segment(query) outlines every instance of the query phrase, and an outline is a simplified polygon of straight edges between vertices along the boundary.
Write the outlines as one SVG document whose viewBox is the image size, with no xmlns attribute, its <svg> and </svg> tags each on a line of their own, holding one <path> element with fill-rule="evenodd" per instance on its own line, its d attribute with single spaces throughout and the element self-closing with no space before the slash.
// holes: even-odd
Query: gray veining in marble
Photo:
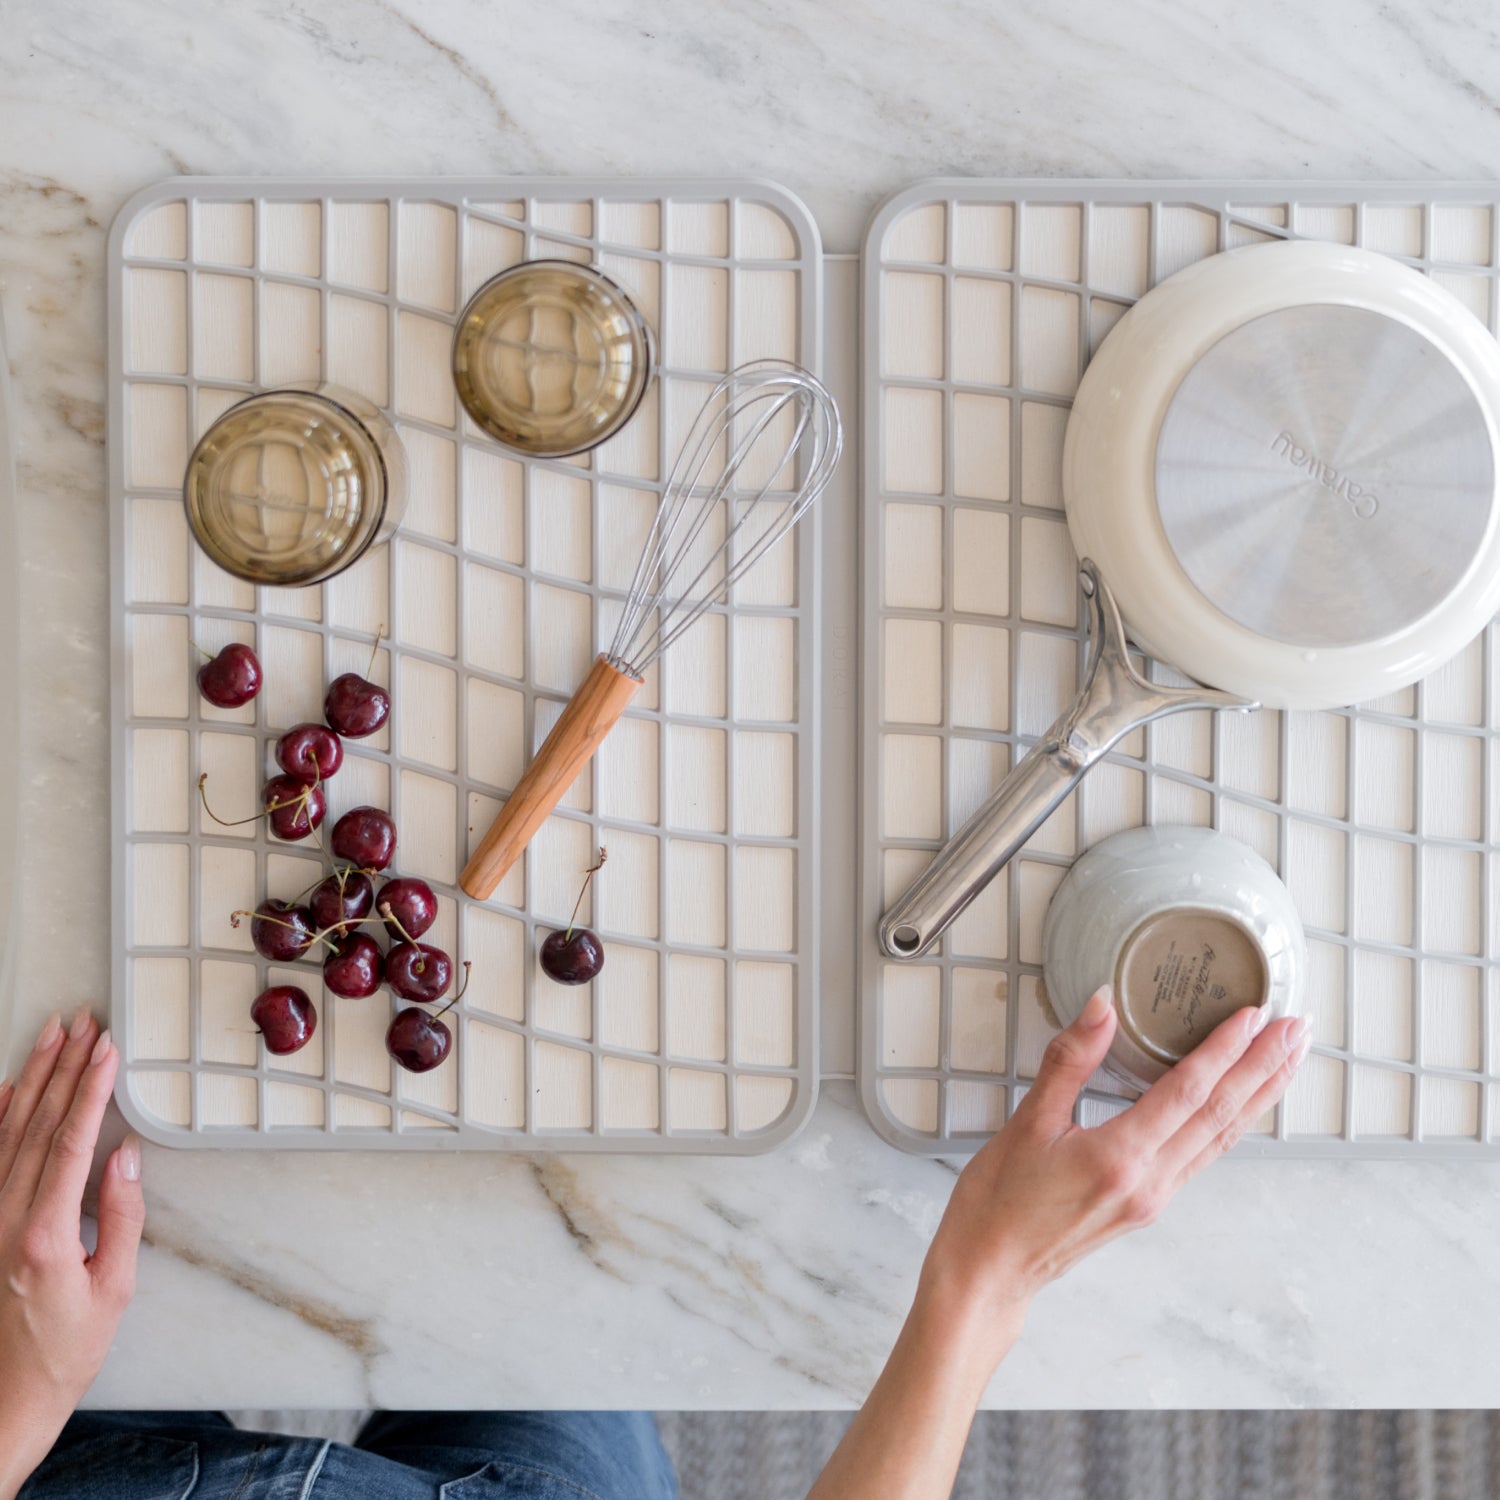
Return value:
<svg viewBox="0 0 1500 1500">
<path fill-rule="evenodd" d="M 1500 159 L 1500 19 L 1480 2 L 1191 5 L 1134 0 L 1055 7 L 962 0 L 842 0 L 831 4 L 549 3 L 229 0 L 0 0 L 0 290 L 16 384 L 22 546 L 24 899 L 17 1031 L 53 1007 L 107 992 L 107 604 L 104 458 L 104 233 L 118 205 L 136 188 L 171 173 L 762 173 L 803 195 L 833 250 L 851 250 L 878 199 L 914 177 L 938 174 L 1486 178 Z M 805 1135 L 763 1160 L 270 1157 L 146 1151 L 151 1219 L 138 1296 L 91 1400 L 101 1404 L 242 1406 L 494 1405 L 839 1406 L 859 1400 L 890 1344 L 953 1179 L 951 1166 L 893 1153 L 864 1125 L 847 1084 L 832 1084 Z M 1500 1321 L 1500 1170 L 1460 1166 L 1238 1162 L 1194 1184 L 1155 1230 L 1112 1247 L 1041 1298 L 988 1400 L 1032 1406 L 1500 1405 L 1500 1372 L 1483 1339 Z"/>
</svg>

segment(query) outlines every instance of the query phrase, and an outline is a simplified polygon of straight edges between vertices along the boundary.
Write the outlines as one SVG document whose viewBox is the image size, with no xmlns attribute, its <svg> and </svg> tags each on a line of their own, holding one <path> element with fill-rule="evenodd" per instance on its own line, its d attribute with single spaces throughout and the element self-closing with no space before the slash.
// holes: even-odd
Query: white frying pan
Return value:
<svg viewBox="0 0 1500 1500">
<path fill-rule="evenodd" d="M 1144 296 L 1107 337 L 1082 378 L 1066 432 L 1063 493 L 1096 646 L 1079 696 L 880 923 L 880 943 L 893 958 L 922 954 L 1036 829 L 1094 762 L 1140 723 L 1187 707 L 1329 708 L 1384 695 L 1426 675 L 1464 648 L 1500 608 L 1500 346 L 1455 297 L 1413 270 L 1373 252 L 1313 242 L 1281 242 L 1219 254 L 1178 273 Z M 1129 665 L 1121 614 L 1136 645 L 1211 688 L 1167 689 L 1148 683 Z"/>
</svg>

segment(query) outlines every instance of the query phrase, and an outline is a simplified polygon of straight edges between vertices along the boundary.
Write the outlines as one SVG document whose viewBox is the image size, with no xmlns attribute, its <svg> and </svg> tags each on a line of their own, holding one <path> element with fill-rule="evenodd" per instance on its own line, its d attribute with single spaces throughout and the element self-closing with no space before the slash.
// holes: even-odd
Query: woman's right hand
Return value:
<svg viewBox="0 0 1500 1500">
<path fill-rule="evenodd" d="M 1124 1113 L 1095 1128 L 1080 1128 L 1071 1119 L 1080 1091 L 1106 1054 L 1117 1020 L 1108 988 L 1094 994 L 1080 1017 L 1049 1044 L 1037 1079 L 1006 1125 L 981 1149 L 960 1175 L 923 1267 L 916 1298 L 886 1367 L 811 1492 L 810 1500 L 930 1500 L 950 1492 L 974 1409 L 997 1364 L 1019 1334 L 1031 1295 L 1090 1251 L 1132 1228 L 1151 1222 L 1185 1180 L 1234 1145 L 1245 1131 L 1281 1098 L 1308 1048 L 1307 1023 L 1285 1020 L 1261 1027 L 1262 1012 L 1245 1009 L 1233 1015 Z"/>
<path fill-rule="evenodd" d="M 1248 1007 L 1231 1016 L 1127 1110 L 1093 1129 L 1078 1127 L 1071 1119 L 1080 1090 L 1105 1057 L 1117 1022 L 1108 987 L 1096 993 L 1077 1020 L 1050 1042 L 1036 1080 L 1008 1123 L 976 1155 L 961 1174 L 923 1268 L 924 1289 L 958 1297 L 971 1313 L 995 1329 L 998 1359 L 1033 1294 L 1088 1253 L 1127 1231 L 1151 1223 L 1187 1180 L 1226 1151 L 1283 1096 L 1308 1049 L 1308 1022 L 1282 1019 L 1262 1028 L 1263 1011 Z"/>
<path fill-rule="evenodd" d="M 0 1086 L 0 1497 L 10 1497 L 47 1452 L 104 1362 L 122 1314 L 133 1293 L 137 1254 L 144 1218 L 138 1138 L 130 1136 L 106 1161 L 99 1187 L 97 1248 L 90 1257 L 81 1243 L 82 1198 L 120 1056 L 84 1006 L 79 1008 L 66 1032 L 56 1015 L 46 1023 L 14 1086 Z"/>
</svg>

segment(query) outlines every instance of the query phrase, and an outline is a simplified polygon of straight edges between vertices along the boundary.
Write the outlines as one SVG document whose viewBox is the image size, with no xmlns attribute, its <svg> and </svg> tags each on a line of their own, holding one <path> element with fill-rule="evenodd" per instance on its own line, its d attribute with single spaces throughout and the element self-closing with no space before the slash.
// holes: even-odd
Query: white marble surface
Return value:
<svg viewBox="0 0 1500 1500">
<path fill-rule="evenodd" d="M 6 0 L 0 17 L 0 289 L 17 386 L 22 548 L 24 884 L 16 1029 L 25 1031 L 53 1005 L 107 993 L 107 604 L 104 464 L 104 231 L 134 188 L 171 173 L 764 173 L 804 195 L 833 250 L 850 250 L 877 199 L 914 176 L 947 173 L 1173 176 L 1486 177 L 1500 158 L 1500 69 L 1493 16 L 1475 0 L 1432 5 L 1088 3 L 1045 14 L 1033 5 L 861 0 L 829 5 L 538 4 L 136 0 Z M 952 1180 L 950 1167 L 893 1153 L 862 1122 L 847 1084 L 833 1084 L 801 1140 L 761 1160 L 280 1157 L 146 1151 L 150 1223 L 138 1294 L 93 1400 L 143 1405 L 594 1404 L 826 1407 L 858 1400 L 887 1350 Z M 1500 1405 L 1500 1367 L 1483 1340 L 1500 1319 L 1500 1170 L 1476 1167 L 1230 1163 L 1193 1185 L 1158 1228 L 1111 1248 L 1043 1297 L 989 1400 L 1032 1406 Z"/>
</svg>

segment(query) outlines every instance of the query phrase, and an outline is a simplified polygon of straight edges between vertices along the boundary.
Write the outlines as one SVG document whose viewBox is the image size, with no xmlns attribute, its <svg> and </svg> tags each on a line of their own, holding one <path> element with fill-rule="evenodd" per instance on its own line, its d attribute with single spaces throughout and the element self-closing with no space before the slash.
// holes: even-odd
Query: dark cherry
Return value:
<svg viewBox="0 0 1500 1500">
<path fill-rule="evenodd" d="M 276 837 L 286 841 L 301 840 L 321 824 L 326 814 L 326 799 L 320 786 L 311 786 L 291 776 L 283 774 L 269 779 L 263 788 L 262 803 L 268 811 L 271 830 Z"/>
<path fill-rule="evenodd" d="M 413 1006 L 398 1011 L 388 1027 L 385 1042 L 388 1053 L 402 1068 L 417 1073 L 429 1071 L 441 1064 L 451 1050 L 452 1034 L 446 1023 Z"/>
<path fill-rule="evenodd" d="M 383 979 L 383 956 L 377 943 L 367 934 L 355 931 L 336 939 L 336 950 L 325 959 L 323 967 L 324 983 L 334 994 L 346 998 L 365 998 L 375 993 Z"/>
<path fill-rule="evenodd" d="M 601 971 L 605 960 L 604 946 L 597 934 L 585 927 L 573 927 L 571 931 L 557 930 L 550 933 L 541 945 L 539 957 L 542 970 L 556 982 L 567 985 L 576 985 L 589 982 Z"/>
<path fill-rule="evenodd" d="M 329 686 L 324 700 L 325 718 L 331 727 L 344 737 L 359 738 L 373 734 L 385 723 L 390 713 L 391 701 L 387 691 L 364 677 L 351 672 L 337 677 Z"/>
<path fill-rule="evenodd" d="M 369 877 L 357 870 L 345 870 L 328 875 L 313 891 L 308 902 L 311 915 L 318 928 L 340 936 L 369 916 L 374 907 L 374 889 Z"/>
<path fill-rule="evenodd" d="M 251 1018 L 260 1031 L 267 1049 L 274 1054 L 287 1054 L 297 1051 L 309 1041 L 316 1028 L 317 1016 L 312 1002 L 306 992 L 297 986 L 281 985 L 267 988 L 257 996 L 251 1007 Z"/>
<path fill-rule="evenodd" d="M 417 939 L 432 926 L 438 915 L 437 899 L 427 882 L 415 878 L 401 877 L 386 882 L 380 890 L 375 908 L 382 916 L 389 915 L 394 919 L 393 925 L 398 933 L 408 939 Z"/>
<path fill-rule="evenodd" d="M 601 845 L 596 863 L 587 870 L 566 929 L 554 931 L 543 941 L 539 953 L 539 962 L 544 972 L 555 981 L 567 985 L 583 984 L 593 979 L 603 967 L 605 956 L 602 941 L 591 929 L 576 926 L 576 918 L 592 879 L 607 861 L 607 850 Z"/>
<path fill-rule="evenodd" d="M 307 907 L 270 898 L 258 906 L 252 917 L 250 931 L 252 943 L 256 951 L 263 956 L 276 962 L 290 962 L 304 955 L 312 943 L 317 927 L 313 914 Z"/>
<path fill-rule="evenodd" d="M 443 950 L 426 944 L 401 942 L 391 946 L 386 955 L 386 981 L 392 990 L 403 999 L 424 1003 L 431 1003 L 441 998 L 451 985 L 453 974 L 452 960 Z"/>
<path fill-rule="evenodd" d="M 343 757 L 342 743 L 337 734 L 322 724 L 305 723 L 295 726 L 280 737 L 275 748 L 276 761 L 285 773 L 309 785 L 333 776 L 340 768 Z"/>
<path fill-rule="evenodd" d="M 239 643 L 231 643 L 198 669 L 197 682 L 203 697 L 216 706 L 227 709 L 240 707 L 252 700 L 259 692 L 263 679 L 262 668 L 257 656 L 249 646 Z"/>
<path fill-rule="evenodd" d="M 353 808 L 338 819 L 332 830 L 330 844 L 334 856 L 362 869 L 380 871 L 389 865 L 394 853 L 397 840 L 395 824 L 389 815 L 380 809 L 368 806 Z"/>
</svg>

